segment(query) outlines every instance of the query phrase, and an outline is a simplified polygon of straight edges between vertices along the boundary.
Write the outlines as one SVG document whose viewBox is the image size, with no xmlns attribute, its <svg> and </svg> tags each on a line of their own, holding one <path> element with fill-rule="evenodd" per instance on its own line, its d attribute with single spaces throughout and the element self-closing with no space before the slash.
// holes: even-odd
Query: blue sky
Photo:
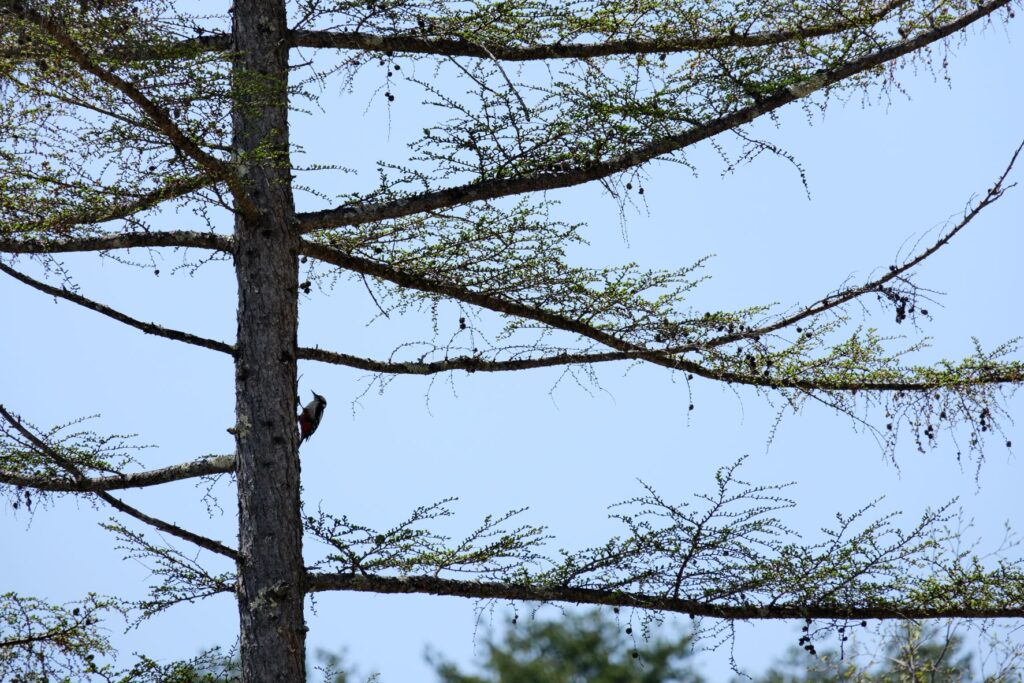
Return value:
<svg viewBox="0 0 1024 683">
<path fill-rule="evenodd" d="M 553 548 L 585 547 L 619 531 L 607 518 L 607 505 L 640 493 L 640 478 L 674 501 L 711 488 L 714 469 L 750 453 L 744 476 L 757 483 L 796 481 L 790 494 L 800 505 L 784 519 L 811 539 L 840 512 L 850 512 L 884 494 L 881 511 L 904 510 L 907 526 L 925 509 L 957 496 L 984 547 L 998 544 L 1004 521 L 1024 528 L 1019 498 L 1020 464 L 1011 452 L 994 444 L 976 482 L 974 462 L 958 463 L 949 445 L 923 455 L 903 443 L 894 468 L 869 435 L 816 405 L 785 417 L 770 448 L 765 449 L 775 412 L 760 396 L 703 382 L 687 385 L 661 368 L 599 367 L 600 389 L 587 392 L 552 369 L 493 376 L 457 374 L 451 379 L 398 378 L 379 394 L 357 370 L 307 363 L 300 367 L 303 401 L 314 388 L 331 402 L 319 432 L 302 450 L 304 502 L 383 528 L 401 520 L 415 507 L 452 495 L 460 498 L 444 528 L 468 533 L 486 514 L 529 505 L 521 520 L 551 527 Z M 634 262 L 653 267 L 680 267 L 710 253 L 709 280 L 693 296 L 697 308 L 727 309 L 777 301 L 782 307 L 813 301 L 851 277 L 861 279 L 894 261 L 900 249 L 961 212 L 967 200 L 990 185 L 1024 135 L 1024 59 L 1020 21 L 970 32 L 969 41 L 951 46 L 949 82 L 923 68 L 900 73 L 907 94 L 856 96 L 809 117 L 794 105 L 752 129 L 792 153 L 808 172 L 810 201 L 790 164 L 768 156 L 723 177 L 722 164 L 706 144 L 687 155 L 699 173 L 665 162 L 648 168 L 645 210 L 627 211 L 624 229 L 615 202 L 595 186 L 555 192 L 557 216 L 588 223 L 589 248 L 573 255 L 587 264 Z M 0 290 L 8 324 L 0 338 L 0 401 L 41 426 L 97 413 L 96 431 L 138 434 L 143 464 L 155 467 L 232 449 L 233 370 L 227 357 L 144 335 L 4 278 Z M 1016 189 L 919 270 L 919 283 L 944 293 L 920 332 L 934 339 L 922 361 L 969 354 L 974 336 L 988 349 L 1021 333 L 1023 190 Z M 424 680 L 423 650 L 428 645 L 461 662 L 473 658 L 476 629 L 503 622 L 506 606 L 478 615 L 472 602 L 453 598 L 322 594 L 309 616 L 309 649 L 346 647 L 351 661 L 392 681 Z M 123 560 L 110 535 L 97 526 L 111 511 L 67 497 L 31 515 L 5 507 L 0 522 L 8 561 L 0 564 L 0 587 L 57 601 L 76 599 L 87 591 L 141 597 L 152 575 L 145 563 Z M 165 253 L 160 275 L 85 255 L 65 259 L 84 294 L 147 320 L 229 341 L 234 331 L 234 278 L 227 262 L 174 272 L 181 254 Z M 407 153 L 401 131 L 421 127 L 418 92 L 399 84 L 390 113 L 382 96 L 344 96 L 323 116 L 294 116 L 291 128 L 315 158 L 366 169 L 373 158 L 402 159 Z M 366 324 L 375 312 L 361 285 L 314 293 L 302 301 L 300 343 L 384 357 L 402 340 L 430 338 L 429 319 L 414 315 Z M 125 634 L 112 622 L 113 639 L 125 655 L 138 650 L 160 658 L 181 658 L 236 639 L 237 610 L 229 595 L 199 605 L 180 606 Z M 207 516 L 200 489 L 188 483 L 124 496 L 147 511 L 226 541 L 233 540 L 234 490 L 222 483 L 216 489 L 223 511 Z M 796 640 L 797 625 L 752 624 L 738 628 L 737 661 L 754 672 Z M 719 651 L 703 659 L 711 676 L 726 676 L 727 654 Z M 186 227 L 190 217 L 167 213 L 153 227 Z M 442 307 L 439 324 L 457 328 L 457 310 Z M 887 318 L 864 321 L 901 333 Z M 1024 444 L 1019 427 L 1010 427 L 1009 438 Z M 1017 416 L 1024 405 L 1018 397 L 1009 404 Z M 337 181 L 372 182 L 372 174 Z M 367 74 L 369 88 L 383 76 Z"/>
</svg>

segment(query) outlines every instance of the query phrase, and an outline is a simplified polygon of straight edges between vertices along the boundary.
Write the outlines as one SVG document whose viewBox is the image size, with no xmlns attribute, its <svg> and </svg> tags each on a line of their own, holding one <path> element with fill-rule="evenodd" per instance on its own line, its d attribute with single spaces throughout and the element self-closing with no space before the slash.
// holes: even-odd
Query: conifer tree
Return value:
<svg viewBox="0 0 1024 683">
<path fill-rule="evenodd" d="M 884 336 L 850 324 L 848 308 L 875 296 L 900 323 L 926 316 L 914 271 L 1005 194 L 1012 162 L 939 237 L 875 277 L 818 296 L 813 304 L 777 311 L 755 301 L 740 311 L 695 311 L 685 298 L 701 282 L 694 263 L 669 272 L 615 264 L 596 269 L 574 265 L 566 253 L 581 241 L 581 227 L 550 219 L 543 193 L 592 182 L 631 192 L 633 173 L 790 106 L 820 107 L 837 96 L 891 85 L 894 65 L 921 59 L 968 27 L 1010 20 L 1012 0 L 827 0 L 735 3 L 650 0 L 439 2 L 432 0 L 236 0 L 224 13 L 171 0 L 0 0 L 0 271 L 32 288 L 147 333 L 229 356 L 235 368 L 235 452 L 154 470 L 139 467 L 130 441 L 70 426 L 68 414 L 22 415 L 16 405 L 0 405 L 0 483 L 13 505 L 60 495 L 84 496 L 124 516 L 109 527 L 130 555 L 147 557 L 159 568 L 151 599 L 131 606 L 92 596 L 64 608 L 11 594 L 0 599 L 0 666 L 16 677 L 116 673 L 95 659 L 110 649 L 95 621 L 105 609 L 130 609 L 145 617 L 182 602 L 226 592 L 237 596 L 243 681 L 305 680 L 305 597 L 321 591 L 361 591 L 606 605 L 717 618 L 834 620 L 1024 616 L 1020 562 L 1010 557 L 993 568 L 941 541 L 942 508 L 907 530 L 854 513 L 817 543 L 798 540 L 780 521 L 777 511 L 790 505 L 780 487 L 749 485 L 725 462 L 712 491 L 689 506 L 666 500 L 652 487 L 615 510 L 625 532 L 604 544 L 559 555 L 547 549 L 544 529 L 498 514 L 455 543 L 431 528 L 447 503 L 419 507 L 391 529 L 375 530 L 350 520 L 341 509 L 302 513 L 296 405 L 298 362 L 343 365 L 386 376 L 497 372 L 642 362 L 697 381 L 746 387 L 796 405 L 815 400 L 851 416 L 904 427 L 924 447 L 957 438 L 978 457 L 1006 419 L 1003 398 L 1024 380 L 1013 342 L 954 361 L 911 366 Z M 434 118 L 411 143 L 408 158 L 381 159 L 379 185 L 368 193 L 322 184 L 291 141 L 290 114 L 318 97 L 346 97 L 358 73 L 377 67 L 422 89 Z M 111 258 L 173 248 L 229 261 L 237 279 L 237 336 L 225 341 L 135 318 L 79 292 L 62 265 L 62 255 L 87 252 Z M 395 316 L 452 302 L 501 325 L 508 343 L 366 357 L 297 343 L 300 295 L 312 289 L 305 269 L 362 280 L 381 310 Z M 216 475 L 232 477 L 237 491 L 238 538 L 220 540 L 129 505 L 118 491 Z M 312 568 L 303 562 L 303 535 L 331 548 Z M 207 230 L 174 229 L 171 209 L 195 213 Z M 167 678 L 158 664 L 145 660 L 118 676 Z M 297 210 L 298 190 L 323 198 L 321 209 Z M 750 152 L 779 151 L 769 142 L 750 139 Z M 164 544 L 170 537 L 202 551 L 197 555 Z M 900 430 L 881 430 L 891 448 Z"/>
</svg>

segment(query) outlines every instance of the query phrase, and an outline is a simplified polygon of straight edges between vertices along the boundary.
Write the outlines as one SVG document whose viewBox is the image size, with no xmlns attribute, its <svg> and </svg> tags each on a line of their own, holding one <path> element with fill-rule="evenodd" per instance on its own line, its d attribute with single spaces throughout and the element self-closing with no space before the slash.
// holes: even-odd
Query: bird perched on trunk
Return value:
<svg viewBox="0 0 1024 683">
<path fill-rule="evenodd" d="M 312 391 L 314 399 L 305 406 L 297 417 L 297 420 L 300 432 L 300 444 L 310 437 L 316 430 L 320 422 L 327 403 L 326 398 Z"/>
</svg>

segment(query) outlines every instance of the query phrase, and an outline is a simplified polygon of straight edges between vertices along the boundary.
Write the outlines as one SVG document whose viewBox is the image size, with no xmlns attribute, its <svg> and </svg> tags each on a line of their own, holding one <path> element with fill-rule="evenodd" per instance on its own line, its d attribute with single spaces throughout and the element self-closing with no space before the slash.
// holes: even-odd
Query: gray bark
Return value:
<svg viewBox="0 0 1024 683">
<path fill-rule="evenodd" d="M 295 422 L 298 267 L 299 234 L 295 220 L 288 153 L 287 86 L 288 45 L 284 0 L 235 0 L 233 16 L 233 36 L 237 55 L 233 64 L 234 130 L 233 146 L 246 197 L 236 197 L 235 266 L 238 284 L 238 325 L 236 358 L 237 474 L 239 505 L 239 576 L 237 594 L 240 617 L 242 678 L 245 682 L 305 681 L 304 569 L 302 560 L 298 444 Z"/>
</svg>

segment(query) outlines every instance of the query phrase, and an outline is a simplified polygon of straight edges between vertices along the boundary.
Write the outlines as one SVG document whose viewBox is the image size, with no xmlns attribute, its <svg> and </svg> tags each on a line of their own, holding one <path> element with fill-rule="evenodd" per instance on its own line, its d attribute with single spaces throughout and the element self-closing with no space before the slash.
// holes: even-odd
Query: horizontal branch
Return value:
<svg viewBox="0 0 1024 683">
<path fill-rule="evenodd" d="M 428 375 L 458 370 L 470 372 L 501 372 L 626 360 L 639 359 L 638 352 L 568 353 L 531 358 L 500 360 L 487 360 L 477 356 L 459 356 L 438 361 L 423 362 L 417 361 L 383 361 L 316 348 L 300 348 L 297 354 L 299 359 L 346 366 L 369 371 L 390 374 Z"/>
<path fill-rule="evenodd" d="M 563 354 L 549 357 L 500 361 L 486 361 L 476 357 L 467 356 L 426 363 L 418 362 L 388 362 L 316 348 L 300 347 L 297 352 L 298 359 L 346 366 L 368 371 L 395 374 L 427 375 L 456 370 L 465 370 L 475 372 L 496 372 L 633 359 L 639 359 L 644 350 L 582 354 Z M 236 352 L 234 345 L 139 320 L 105 305 L 64 289 L 45 284 L 0 263 L 0 271 L 46 294 L 69 301 L 152 335 L 183 342 L 232 355 Z M 105 244 L 113 244 L 118 236 L 99 239 Z M 155 239 L 147 246 L 157 246 Z M 159 237 L 170 233 L 153 233 Z M 659 352 L 664 356 L 672 350 Z M 0 251 L 4 243 L 0 240 Z"/>
<path fill-rule="evenodd" d="M 187 541 L 212 552 L 223 555 L 237 562 L 240 558 L 237 551 L 224 545 L 219 542 L 147 514 L 104 491 L 94 491 L 96 496 L 119 511 L 147 524 L 159 530 Z M 62 468 L 80 483 L 89 479 L 77 465 L 63 456 L 24 425 L 0 404 L 0 416 L 26 439 L 43 455 Z"/>
<path fill-rule="evenodd" d="M 351 254 L 330 246 L 304 241 L 300 251 L 311 257 L 353 272 L 378 278 L 402 287 L 443 296 L 496 312 L 538 322 L 553 328 L 583 336 L 616 350 L 622 357 L 596 357 L 595 360 L 643 360 L 666 368 L 687 372 L 713 380 L 744 385 L 781 389 L 795 389 L 806 391 L 923 391 L 946 387 L 950 383 L 937 380 L 930 382 L 899 381 L 865 382 L 854 379 L 834 380 L 807 380 L 794 377 L 765 377 L 759 374 L 746 374 L 711 368 L 682 357 L 684 353 L 701 351 L 709 347 L 724 344 L 724 338 L 666 349 L 650 349 L 621 339 L 601 329 L 549 310 L 470 290 L 461 286 L 407 271 L 376 261 Z M 406 374 L 430 374 L 456 368 L 433 364 L 392 364 L 315 349 L 302 349 L 300 358 L 353 366 L 372 371 Z M 1024 383 L 1024 373 L 1017 370 L 1005 375 L 994 373 L 970 380 L 972 384 Z M 555 357 L 546 361 L 538 359 L 533 366 L 517 367 L 510 365 L 494 367 L 494 371 L 567 364 Z M 464 359 L 462 369 L 487 371 L 472 363 L 477 359 Z"/>
<path fill-rule="evenodd" d="M 653 54 L 700 51 L 729 48 L 746 48 L 772 46 L 792 41 L 824 37 L 877 22 L 901 5 L 906 4 L 907 0 L 894 0 L 863 18 L 795 29 L 744 33 L 724 32 L 719 34 L 680 36 L 651 39 L 616 39 L 587 43 L 555 43 L 524 46 L 502 45 L 485 45 L 462 38 L 433 37 L 413 34 L 390 35 L 337 31 L 290 31 L 291 47 L 325 48 L 420 54 L 456 57 L 460 56 L 514 62 L 554 59 L 584 59 L 622 55 Z M 207 39 L 206 46 L 225 42 Z M 191 41 L 189 45 L 198 47 L 199 43 Z"/>
<path fill-rule="evenodd" d="M 231 237 L 210 232 L 184 231 L 173 231 L 109 233 L 108 234 L 58 239 L 40 239 L 0 238 L 0 253 L 33 254 L 106 251 L 139 248 L 156 248 L 167 247 L 198 248 L 227 253 L 233 253 L 233 241 Z"/>
<path fill-rule="evenodd" d="M 330 246 L 304 241 L 301 246 L 301 252 L 309 256 L 354 272 L 378 278 L 403 287 L 440 295 L 498 312 L 540 322 L 554 328 L 575 333 L 594 340 L 618 351 L 633 354 L 640 358 L 669 367 L 704 374 L 708 372 L 695 363 L 673 356 L 639 347 L 585 323 L 539 307 L 520 303 L 497 296 L 471 291 L 459 285 L 433 279 L 427 276 L 407 271 L 376 261 L 351 254 Z"/>
<path fill-rule="evenodd" d="M 83 613 L 76 609 L 70 614 L 71 619 L 59 621 L 57 625 L 41 633 L 32 633 L 29 626 L 27 635 L 19 637 L 0 639 L 0 652 L 10 652 L 9 648 L 14 648 L 28 646 L 39 643 L 53 642 L 62 645 L 69 644 L 71 636 L 95 624 L 94 610 L 89 610 Z M 31 618 L 26 614 L 27 621 Z"/>
<path fill-rule="evenodd" d="M 684 346 L 653 350 L 639 348 L 634 351 L 618 351 L 587 353 L 564 353 L 533 358 L 500 360 L 488 360 L 475 356 L 459 356 L 438 361 L 425 362 L 413 361 L 384 361 L 317 348 L 301 347 L 297 353 L 298 359 L 344 366 L 383 374 L 424 376 L 460 370 L 472 373 L 491 373 L 521 371 L 533 369 L 623 361 L 646 361 L 672 369 L 687 371 L 715 381 L 778 389 L 796 389 L 806 391 L 858 391 L 873 392 L 910 391 L 919 392 L 950 387 L 950 383 L 942 381 L 924 382 L 916 381 L 864 382 L 855 380 L 837 381 L 813 381 L 788 378 L 766 378 L 761 375 L 748 375 L 711 369 L 697 363 L 685 362 L 678 358 L 678 354 L 695 351 L 697 347 L 707 344 L 689 344 Z M 1014 372 L 1003 374 L 992 372 L 970 380 L 971 385 L 1016 384 L 1024 383 L 1024 373 Z"/>
<path fill-rule="evenodd" d="M 373 204 L 348 204 L 326 210 L 297 214 L 303 232 L 366 223 L 525 193 L 570 187 L 601 179 L 683 149 L 699 142 L 748 123 L 783 106 L 850 77 L 870 70 L 942 39 L 1009 4 L 1010 0 L 992 0 L 948 23 L 909 39 L 901 41 L 831 69 L 818 71 L 798 83 L 787 86 L 754 104 L 679 134 L 663 137 L 622 155 L 561 173 L 540 173 L 510 178 L 488 180 L 403 197 L 395 200 Z"/>
<path fill-rule="evenodd" d="M 115 61 L 119 63 L 136 62 L 182 58 L 201 53 L 228 53 L 232 47 L 231 35 L 226 33 L 213 33 L 164 43 L 157 44 L 117 45 L 102 45 L 92 57 L 99 63 L 109 63 Z M 0 50 L 0 59 L 16 62 L 31 61 L 45 56 L 37 46 L 13 46 Z"/>
<path fill-rule="evenodd" d="M 586 360 L 564 357 L 488 363 L 470 357 L 435 363 L 396 363 L 376 360 L 315 348 L 298 348 L 297 358 L 345 366 L 376 372 L 424 375 L 459 369 L 482 371 L 517 370 L 582 362 L 600 362 L 602 356 L 610 356 L 606 360 L 625 358 L 628 354 L 589 354 Z M 25 284 L 46 294 L 69 301 L 151 335 L 182 342 L 232 355 L 236 349 L 234 345 L 139 320 L 124 313 L 76 293 L 41 282 L 0 263 L 0 271 Z M 105 248 L 116 248 L 119 237 L 134 238 L 119 246 L 126 248 L 141 246 L 167 246 L 165 239 L 175 233 L 144 233 L 124 236 L 114 235 L 97 238 L 90 242 L 95 247 L 102 243 Z M 214 235 L 209 245 L 224 243 L 230 245 L 230 239 Z M 190 233 L 203 238 L 210 236 L 205 233 Z M 59 246 L 68 246 L 68 242 L 79 242 L 83 240 L 68 240 Z M 6 244 L 0 239 L 0 252 Z M 147 237 L 157 237 L 153 240 L 141 239 Z M 25 249 L 20 253 L 35 253 Z M 40 250 L 45 250 L 45 245 L 40 245 Z"/>
<path fill-rule="evenodd" d="M 623 55 L 677 53 L 729 48 L 746 48 L 772 46 L 792 41 L 814 39 L 873 24 L 881 20 L 898 7 L 907 4 L 908 0 L 892 0 L 883 6 L 861 18 L 791 29 L 743 33 L 732 31 L 706 35 L 687 35 L 648 39 L 616 39 L 587 43 L 548 43 L 524 46 L 504 45 L 485 45 L 462 38 L 435 37 L 411 33 L 385 35 L 355 31 L 293 30 L 287 34 L 291 48 L 321 48 L 476 58 L 515 62 L 554 59 L 584 59 Z M 134 61 L 169 58 L 209 52 L 230 52 L 232 44 L 230 34 L 214 33 L 190 38 L 154 48 L 146 46 L 105 50 L 101 58 Z M 34 56 L 28 51 L 14 49 L 0 54 L 9 59 L 28 59 Z"/>
<path fill-rule="evenodd" d="M 878 606 L 774 604 L 770 605 L 742 604 L 727 605 L 623 591 L 565 587 L 538 587 L 519 584 L 454 580 L 431 577 L 391 577 L 349 574 L 310 574 L 307 579 L 307 591 L 314 592 L 337 590 L 391 594 L 423 594 L 480 599 L 571 603 L 645 609 L 730 620 L 848 619 L 863 620 L 964 618 L 979 619 L 1024 617 L 1024 606 L 975 608 L 967 605 L 931 608 L 910 604 L 887 604 Z"/>
<path fill-rule="evenodd" d="M 96 492 L 146 487 L 234 471 L 235 462 L 233 455 L 210 456 L 198 460 L 147 471 L 118 474 L 110 476 L 64 479 L 34 475 L 24 475 L 0 470 L 0 483 L 43 491 L 62 492 Z"/>
<path fill-rule="evenodd" d="M 120 312 L 105 305 L 63 288 L 57 288 L 34 279 L 15 270 L 0 262 L 0 271 L 25 284 L 49 295 L 70 301 L 149 334 L 233 355 L 235 347 L 229 344 L 151 323 L 144 322 Z"/>
<path fill-rule="evenodd" d="M 109 221 L 123 219 L 171 199 L 175 199 L 210 185 L 212 181 L 206 176 L 200 175 L 187 178 L 177 179 L 146 192 L 110 206 L 100 208 L 86 207 L 77 211 L 71 211 L 52 220 L 38 224 L 19 225 L 13 229 L 0 227 L 0 234 L 26 234 L 56 232 L 69 232 L 77 226 L 103 223 Z M 17 252 L 13 249 L 7 249 L 4 245 L 20 245 L 47 244 L 43 241 L 28 239 L 22 240 L 6 237 L 0 240 L 0 251 Z M 178 246 L 176 245 L 153 245 L 157 246 Z M 66 249 L 63 251 L 73 251 L 76 249 Z M 27 251 L 23 253 L 37 253 Z"/>
</svg>

